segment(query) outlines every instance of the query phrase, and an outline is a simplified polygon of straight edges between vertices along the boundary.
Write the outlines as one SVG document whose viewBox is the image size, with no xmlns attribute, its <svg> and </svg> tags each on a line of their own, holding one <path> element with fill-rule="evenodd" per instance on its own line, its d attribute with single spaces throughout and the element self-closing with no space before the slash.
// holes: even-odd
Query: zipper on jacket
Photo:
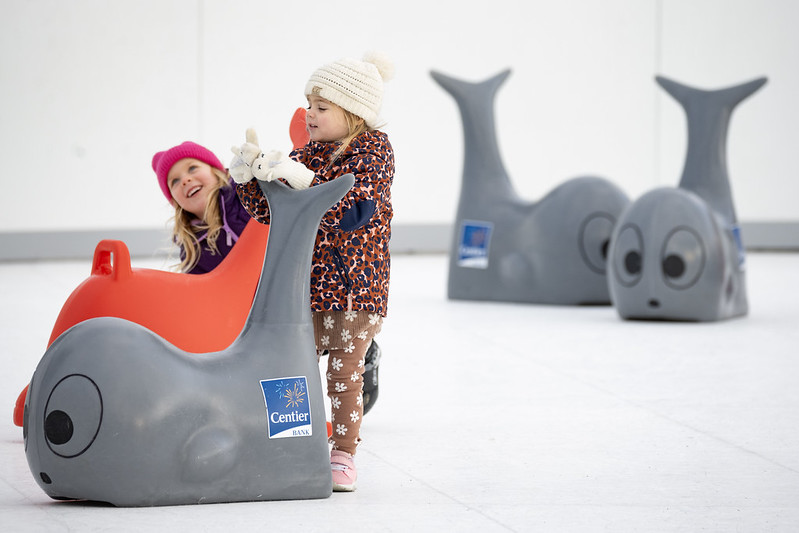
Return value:
<svg viewBox="0 0 799 533">
<path fill-rule="evenodd" d="M 336 246 L 332 246 L 333 256 L 336 265 L 347 292 L 347 311 L 352 311 L 352 283 L 348 275 L 345 263 L 339 250 Z"/>
</svg>

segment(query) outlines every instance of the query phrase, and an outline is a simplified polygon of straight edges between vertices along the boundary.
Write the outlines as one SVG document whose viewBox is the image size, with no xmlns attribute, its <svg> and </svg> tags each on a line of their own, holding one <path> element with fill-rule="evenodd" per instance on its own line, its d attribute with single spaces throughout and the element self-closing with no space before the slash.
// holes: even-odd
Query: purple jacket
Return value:
<svg viewBox="0 0 799 533">
<path fill-rule="evenodd" d="M 203 274 L 211 271 L 220 264 L 234 246 L 245 227 L 251 218 L 240 202 L 236 193 L 236 183 L 231 179 L 228 187 L 221 188 L 219 193 L 220 205 L 223 227 L 218 236 L 216 242 L 218 253 L 213 255 L 206 242 L 206 231 L 198 235 L 198 241 L 201 247 L 200 257 L 196 265 L 187 273 L 192 274 Z M 186 256 L 182 247 L 180 253 L 182 259 Z"/>
</svg>

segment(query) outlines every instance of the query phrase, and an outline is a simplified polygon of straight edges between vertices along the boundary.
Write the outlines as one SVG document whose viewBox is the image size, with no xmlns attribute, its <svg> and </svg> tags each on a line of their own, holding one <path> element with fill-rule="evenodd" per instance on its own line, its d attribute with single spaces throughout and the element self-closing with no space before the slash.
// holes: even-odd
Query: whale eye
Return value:
<svg viewBox="0 0 799 533">
<path fill-rule="evenodd" d="M 44 434 L 48 447 L 57 455 L 67 458 L 75 457 L 83 453 L 91 446 L 99 431 L 102 419 L 102 397 L 96 383 L 84 375 L 73 374 L 65 377 L 53 388 L 45 406 L 44 421 Z"/>
<path fill-rule="evenodd" d="M 65 444 L 71 440 L 74 430 L 72 421 L 68 414 L 60 410 L 56 410 L 49 413 L 45 420 L 45 434 L 48 441 L 54 444 L 59 445 Z"/>
<path fill-rule="evenodd" d="M 637 275 L 641 272 L 642 268 L 642 259 L 640 253 L 634 250 L 628 252 L 624 257 L 624 264 L 625 270 L 628 274 L 633 275 Z"/>
<path fill-rule="evenodd" d="M 664 258 L 662 262 L 663 272 L 667 278 L 681 278 L 685 270 L 685 263 L 681 257 L 675 254 L 671 254 Z"/>
<path fill-rule="evenodd" d="M 695 284 L 704 269 L 705 255 L 701 239 L 693 230 L 684 227 L 675 229 L 667 236 L 660 255 L 662 271 L 665 283 L 669 286 L 676 289 L 685 289 Z"/>
<path fill-rule="evenodd" d="M 639 229 L 635 225 L 629 224 L 624 226 L 618 234 L 613 245 L 613 257 L 611 258 L 613 266 L 613 270 L 620 284 L 629 287 L 635 285 L 641 278 L 643 267 L 643 240 Z"/>
<path fill-rule="evenodd" d="M 608 245 L 615 222 L 613 217 L 604 213 L 600 213 L 591 215 L 582 223 L 579 236 L 580 252 L 583 259 L 589 268 L 595 272 L 602 274 L 606 273 L 606 268 Z"/>
</svg>

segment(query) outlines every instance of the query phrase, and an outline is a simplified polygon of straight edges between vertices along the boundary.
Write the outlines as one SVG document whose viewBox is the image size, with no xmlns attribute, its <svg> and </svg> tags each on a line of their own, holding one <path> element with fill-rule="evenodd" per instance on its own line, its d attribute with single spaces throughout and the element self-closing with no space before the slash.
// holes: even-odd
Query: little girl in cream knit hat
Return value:
<svg viewBox="0 0 799 533">
<path fill-rule="evenodd" d="M 393 214 L 390 191 L 394 174 L 394 152 L 386 134 L 378 129 L 385 82 L 393 76 L 393 66 L 382 54 L 365 55 L 363 60 L 343 59 L 322 66 L 312 74 L 304 88 L 307 100 L 306 125 L 310 141 L 285 157 L 276 152 L 266 156 L 252 141 L 235 150 L 230 172 L 238 183 L 238 194 L 246 210 L 259 221 L 269 223 L 269 208 L 260 188 L 253 179 L 284 179 L 296 188 L 306 182 L 297 179 L 297 164 L 307 170 L 311 187 L 352 172 L 356 183 L 343 199 L 326 212 L 320 225 L 311 266 L 311 306 L 317 350 L 328 353 L 327 392 L 331 405 L 332 437 L 331 467 L 334 491 L 353 491 L 358 477 L 353 457 L 360 440 L 360 426 L 364 411 L 363 386 L 366 353 L 387 312 L 390 260 L 389 252 L 390 224 Z"/>
</svg>

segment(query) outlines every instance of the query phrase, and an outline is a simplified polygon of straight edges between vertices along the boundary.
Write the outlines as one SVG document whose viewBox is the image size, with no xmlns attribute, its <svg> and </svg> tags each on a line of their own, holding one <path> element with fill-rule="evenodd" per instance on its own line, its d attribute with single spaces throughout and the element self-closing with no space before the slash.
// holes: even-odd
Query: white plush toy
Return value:
<svg viewBox="0 0 799 533">
<path fill-rule="evenodd" d="M 263 153 L 258 145 L 257 135 L 251 127 L 246 132 L 246 142 L 239 148 L 233 146 L 232 150 L 235 155 L 230 165 L 230 173 L 236 183 L 246 183 L 254 177 L 259 180 L 268 182 L 277 179 L 284 179 L 293 189 L 304 189 L 309 187 L 314 177 L 314 173 L 302 164 L 287 157 L 279 151 L 271 151 L 267 153 Z"/>
<path fill-rule="evenodd" d="M 230 174 L 236 183 L 245 183 L 250 181 L 254 176 L 251 170 L 251 166 L 253 162 L 261 153 L 260 146 L 259 148 L 256 132 L 251 128 L 246 131 L 246 142 L 240 147 L 232 147 L 231 149 L 234 155 L 229 167 Z"/>
</svg>

